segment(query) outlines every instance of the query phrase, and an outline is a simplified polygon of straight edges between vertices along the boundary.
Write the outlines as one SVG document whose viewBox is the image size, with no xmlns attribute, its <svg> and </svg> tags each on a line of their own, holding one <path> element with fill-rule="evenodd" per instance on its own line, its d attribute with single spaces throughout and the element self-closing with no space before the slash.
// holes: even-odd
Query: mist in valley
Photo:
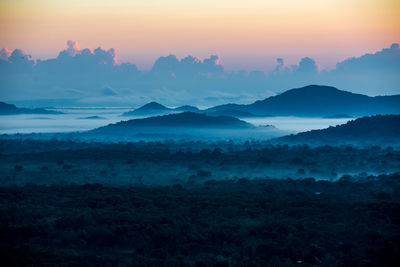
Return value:
<svg viewBox="0 0 400 267">
<path fill-rule="evenodd" d="M 352 0 L 320 3 L 316 1 L 171 1 L 5 1 L 0 1 L 0 219 L 0 266 L 168 266 L 213 267 L 288 266 L 400 266 L 400 49 L 398 41 L 398 6 L 392 1 L 371 1 L 367 4 Z"/>
</svg>

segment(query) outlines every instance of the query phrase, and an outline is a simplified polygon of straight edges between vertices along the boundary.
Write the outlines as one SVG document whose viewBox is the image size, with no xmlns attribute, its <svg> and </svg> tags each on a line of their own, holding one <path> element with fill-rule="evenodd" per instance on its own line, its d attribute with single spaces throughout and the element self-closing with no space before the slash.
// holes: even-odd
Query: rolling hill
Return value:
<svg viewBox="0 0 400 267">
<path fill-rule="evenodd" d="M 27 108 L 19 108 L 12 104 L 8 104 L 3 102 L 0 102 L 0 115 L 10 115 L 29 114 L 46 114 L 53 115 L 62 114 L 62 112 L 46 110 L 46 109 L 37 108 L 33 109 Z"/>
<path fill-rule="evenodd" d="M 197 107 L 193 106 L 186 105 L 175 108 L 170 108 L 156 102 L 150 102 L 134 110 L 127 112 L 123 113 L 122 116 L 145 116 L 162 115 L 179 112 L 199 112 L 199 110 Z"/>
<path fill-rule="evenodd" d="M 375 116 L 359 118 L 337 126 L 319 130 L 314 130 L 293 135 L 286 136 L 276 139 L 278 142 L 303 144 L 343 144 L 350 143 L 355 144 L 359 143 L 380 144 L 388 145 L 400 143 L 400 115 L 377 115 Z"/>
<path fill-rule="evenodd" d="M 118 122 L 119 123 L 112 124 L 92 130 L 91 133 L 111 133 L 115 131 L 125 131 L 129 132 L 134 130 L 162 128 L 169 130 L 173 128 L 196 129 L 249 129 L 254 127 L 253 125 L 233 117 L 222 116 L 216 117 L 190 112 L 181 113 L 158 116 L 151 117 Z"/>
<path fill-rule="evenodd" d="M 371 97 L 366 95 L 358 94 L 340 90 L 334 87 L 315 85 L 310 85 L 300 88 L 292 89 L 275 96 L 270 97 L 247 105 L 230 104 L 218 106 L 208 109 L 207 112 L 213 112 L 226 109 L 243 111 L 252 113 L 256 115 L 290 116 L 313 117 L 322 117 L 331 116 L 337 114 L 347 114 L 351 116 L 364 116 L 380 114 L 400 114 L 400 95 Z"/>
<path fill-rule="evenodd" d="M 156 102 L 150 102 L 138 108 L 128 112 L 123 113 L 122 116 L 138 116 L 157 115 L 169 113 L 173 110 L 169 108 Z"/>
</svg>

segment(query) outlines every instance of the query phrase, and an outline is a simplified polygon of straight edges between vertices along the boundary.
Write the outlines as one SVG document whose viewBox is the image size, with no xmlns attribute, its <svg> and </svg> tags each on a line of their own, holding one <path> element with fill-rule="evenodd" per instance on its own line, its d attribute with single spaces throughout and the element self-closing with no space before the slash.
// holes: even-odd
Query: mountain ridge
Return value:
<svg viewBox="0 0 400 267">
<path fill-rule="evenodd" d="M 35 109 L 27 108 L 18 108 L 17 106 L 3 102 L 0 101 L 0 115 L 11 115 L 30 114 L 45 114 L 54 115 L 63 114 L 62 112 L 56 111 L 52 111 L 40 108 L 33 108 Z"/>
<path fill-rule="evenodd" d="M 343 143 L 355 143 L 360 142 L 390 144 L 400 143 L 400 115 L 395 115 L 379 115 L 362 117 L 347 122 L 347 123 L 328 128 L 303 132 L 293 135 L 286 136 L 275 139 L 278 142 L 297 143 L 295 144 L 304 143 L 334 144 Z"/>
<path fill-rule="evenodd" d="M 200 112 L 200 111 L 197 107 L 193 106 L 187 105 L 180 106 L 176 108 L 170 108 L 163 105 L 157 102 L 153 101 L 152 101 L 134 110 L 123 113 L 122 116 L 137 116 L 158 115 L 165 115 L 169 113 L 178 112 Z"/>
<path fill-rule="evenodd" d="M 362 116 L 380 114 L 400 114 L 400 95 L 382 96 L 378 96 L 372 97 L 341 90 L 331 86 L 313 85 L 309 85 L 304 87 L 291 89 L 284 92 L 278 95 L 269 97 L 265 99 L 256 101 L 254 103 L 246 105 L 234 104 L 228 104 L 212 107 L 206 111 L 212 112 L 224 109 L 234 109 L 251 113 L 261 116 L 267 115 L 280 116 L 301 116 L 320 117 L 331 116 L 335 114 L 348 114 L 352 116 Z"/>
<path fill-rule="evenodd" d="M 201 110 L 196 107 L 186 105 L 175 108 L 170 108 L 156 102 L 150 102 L 134 110 L 122 114 L 122 116 L 142 116 L 159 115 L 177 112 L 187 111 L 212 115 L 224 115 L 236 117 L 273 116 L 321 117 L 330 117 L 339 114 L 346 114 L 352 117 L 370 116 L 380 114 L 400 114 L 400 95 L 380 96 L 371 97 L 366 95 L 354 93 L 338 89 L 336 87 L 321 85 L 309 85 L 303 87 L 290 89 L 280 94 L 256 101 L 250 104 L 237 104 L 231 103 L 215 106 L 207 109 Z"/>
<path fill-rule="evenodd" d="M 233 117 L 223 116 L 219 116 L 217 117 L 204 114 L 189 112 L 184 112 L 182 113 L 170 114 L 150 117 L 146 118 L 133 119 L 103 126 L 90 131 L 95 133 L 109 131 L 115 129 L 127 129 L 127 130 L 135 128 L 139 129 L 144 128 L 175 128 L 204 129 L 212 128 L 219 129 L 247 129 L 255 127 L 248 123 Z"/>
</svg>

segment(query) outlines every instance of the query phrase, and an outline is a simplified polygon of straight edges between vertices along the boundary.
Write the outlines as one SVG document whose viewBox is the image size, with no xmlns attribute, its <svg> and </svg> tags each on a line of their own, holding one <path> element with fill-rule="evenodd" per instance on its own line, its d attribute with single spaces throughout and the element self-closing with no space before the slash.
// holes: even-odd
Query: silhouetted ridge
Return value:
<svg viewBox="0 0 400 267">
<path fill-rule="evenodd" d="M 177 112 L 198 112 L 200 111 L 197 107 L 188 105 L 181 106 L 176 108 L 170 108 L 156 102 L 150 102 L 150 103 L 143 105 L 143 106 L 132 111 L 126 112 L 121 115 L 126 116 L 137 116 L 156 115 L 160 115 Z"/>
<path fill-rule="evenodd" d="M 0 115 L 9 115 L 28 114 L 62 114 L 62 112 L 54 111 L 50 111 L 45 109 L 37 108 L 33 109 L 27 108 L 19 108 L 12 104 L 8 104 L 3 102 L 0 102 Z"/>
<path fill-rule="evenodd" d="M 213 107 L 207 111 L 211 112 L 228 109 L 250 112 L 256 115 L 294 116 L 319 117 L 331 116 L 335 114 L 347 114 L 351 116 L 360 116 L 382 114 L 400 114 L 400 95 L 371 97 L 364 95 L 343 91 L 331 86 L 310 85 L 300 88 L 292 89 L 275 96 L 270 97 L 263 100 L 259 100 L 252 104 L 246 105 L 229 104 Z"/>
<path fill-rule="evenodd" d="M 383 142 L 388 144 L 392 142 L 400 142 L 400 115 L 375 115 L 377 116 L 359 118 L 337 126 L 319 130 L 314 130 L 280 138 L 278 140 L 286 142 L 306 142 L 304 143 L 313 142 L 334 143 L 351 141 L 352 142 L 364 141 L 379 142 Z"/>
<path fill-rule="evenodd" d="M 102 119 L 100 120 L 107 119 L 105 117 L 97 116 L 90 116 L 86 117 L 82 117 L 78 119 L 86 119 L 93 120 Z"/>
<path fill-rule="evenodd" d="M 135 111 L 139 111 L 156 110 L 169 110 L 169 108 L 168 108 L 163 105 L 156 102 L 151 102 L 147 104 L 146 104 L 141 107 L 137 109 L 135 109 Z"/>
<path fill-rule="evenodd" d="M 190 112 L 198 112 L 200 111 L 197 107 L 188 105 L 184 105 L 179 107 L 178 107 L 174 109 L 175 111 Z"/>
<path fill-rule="evenodd" d="M 121 115 L 124 116 L 138 116 L 153 115 L 164 114 L 169 112 L 173 110 L 163 105 L 156 102 L 150 102 L 132 111 L 126 112 Z"/>
<path fill-rule="evenodd" d="M 160 116 L 156 116 L 147 118 L 139 119 L 134 119 L 126 121 L 122 121 L 117 123 L 108 125 L 100 128 L 95 129 L 94 131 L 104 131 L 109 129 L 113 129 L 117 128 L 122 129 L 149 127 L 170 127 L 193 128 L 250 128 L 254 126 L 246 122 L 240 120 L 236 118 L 224 116 L 215 117 L 191 112 L 183 112 L 185 113 L 172 114 Z"/>
</svg>

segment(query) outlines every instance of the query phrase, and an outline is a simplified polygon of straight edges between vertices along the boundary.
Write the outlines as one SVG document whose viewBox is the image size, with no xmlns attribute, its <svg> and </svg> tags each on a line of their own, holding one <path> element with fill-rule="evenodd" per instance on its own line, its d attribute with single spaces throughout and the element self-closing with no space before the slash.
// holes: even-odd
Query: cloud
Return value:
<svg viewBox="0 0 400 267">
<path fill-rule="evenodd" d="M 67 40 L 67 49 L 60 52 L 57 58 L 62 64 L 63 60 L 69 63 L 73 62 L 86 65 L 88 64 L 117 65 L 118 55 L 114 47 L 108 50 L 104 50 L 100 47 L 96 48 L 94 51 L 89 48 L 85 48 L 81 50 L 78 42 L 71 40 Z"/>
<path fill-rule="evenodd" d="M 4 48 L 0 50 L 0 60 L 8 61 L 8 59 L 11 55 L 12 51 L 11 52 L 8 48 Z"/>
<path fill-rule="evenodd" d="M 323 82 L 334 85 L 345 90 L 350 90 L 354 92 L 360 93 L 377 95 L 392 94 L 400 94 L 400 74 L 400 49 L 398 44 L 394 43 L 388 48 L 383 48 L 382 50 L 372 54 L 366 54 L 359 57 L 350 58 L 336 64 L 336 68 L 332 71 L 321 73 L 321 78 Z"/>
<path fill-rule="evenodd" d="M 34 64 L 34 60 L 33 60 L 31 55 L 26 54 L 23 50 L 19 49 L 15 49 L 11 54 L 8 59 L 8 61 L 9 61 L 15 65 L 22 66 L 31 66 Z"/>
<path fill-rule="evenodd" d="M 333 72 L 337 73 L 380 73 L 395 72 L 400 73 L 400 51 L 399 44 L 395 43 L 388 48 L 385 48 L 373 54 L 366 54 L 360 57 L 356 57 L 350 58 L 336 64 L 336 68 Z"/>
<path fill-rule="evenodd" d="M 275 68 L 271 73 L 271 75 L 275 75 L 285 72 L 283 71 L 287 71 L 289 70 L 285 65 L 284 59 L 282 58 L 277 58 L 276 61 L 277 64 Z"/>
<path fill-rule="evenodd" d="M 213 55 L 208 58 L 204 59 L 203 63 L 204 67 L 204 71 L 207 73 L 212 73 L 219 74 L 223 72 L 223 67 L 219 62 L 219 57 L 215 55 Z"/>
<path fill-rule="evenodd" d="M 310 74 L 312 75 L 317 73 L 318 71 L 318 67 L 315 61 L 312 59 L 308 57 L 304 57 L 306 58 L 302 58 L 298 66 L 298 67 L 294 70 L 302 74 Z"/>
<path fill-rule="evenodd" d="M 94 55 L 97 64 L 106 64 L 113 65 L 117 64 L 117 53 L 114 48 L 112 48 L 106 51 L 107 50 L 104 50 L 100 47 L 99 47 L 94 50 Z"/>
<path fill-rule="evenodd" d="M 80 53 L 80 47 L 78 43 L 76 41 L 72 40 L 68 40 L 67 43 L 67 47 L 68 45 L 67 51 L 70 56 L 74 56 Z"/>
<path fill-rule="evenodd" d="M 157 75 L 161 77 L 170 77 L 172 78 L 188 76 L 205 75 L 215 75 L 222 74 L 224 68 L 219 63 L 219 57 L 214 55 L 202 60 L 196 57 L 190 56 L 190 55 L 180 60 L 174 55 L 170 55 L 165 57 L 159 57 L 155 62 L 151 70 Z"/>
<path fill-rule="evenodd" d="M 300 60 L 298 64 L 286 66 L 283 58 L 277 58 L 276 62 L 277 64 L 275 68 L 269 73 L 265 84 L 270 90 L 281 91 L 296 87 L 317 83 L 319 74 L 318 69 L 316 62 L 312 59 L 308 57 L 305 57 Z"/>
<path fill-rule="evenodd" d="M 177 57 L 176 56 L 171 54 L 171 55 L 159 57 L 155 62 L 153 65 L 152 70 L 154 72 L 158 74 L 168 74 L 176 72 L 178 70 L 179 64 L 180 63 Z"/>
<path fill-rule="evenodd" d="M 202 63 L 201 59 L 200 59 L 196 57 L 190 56 L 188 56 L 184 58 L 180 61 L 181 64 L 186 66 L 201 65 Z"/>
<path fill-rule="evenodd" d="M 383 94 L 400 94 L 400 89 L 398 86 L 400 83 L 400 47 L 396 43 L 373 54 L 366 54 L 359 57 L 350 58 L 336 64 L 336 68 L 330 71 L 325 70 L 319 71 L 318 65 L 313 59 L 306 57 L 301 59 L 299 63 L 289 67 L 285 66 L 283 59 L 279 58 L 277 61 L 277 65 L 273 71 L 269 74 L 267 84 L 276 90 L 283 90 L 304 85 L 316 83 L 335 86 L 341 89 L 359 93 L 372 95 Z"/>
<path fill-rule="evenodd" d="M 318 73 L 318 66 L 314 60 L 308 57 L 303 57 L 297 65 L 286 66 L 283 58 L 277 58 L 276 60 L 277 64 L 275 68 L 270 74 L 273 75 L 286 75 L 290 76 L 297 75 L 314 75 Z"/>
<path fill-rule="evenodd" d="M 219 57 L 215 55 L 202 59 L 189 55 L 180 59 L 174 55 L 158 57 L 150 71 L 139 71 L 134 63 L 119 63 L 116 49 L 90 48 L 81 48 L 76 41 L 69 40 L 65 49 L 55 58 L 35 61 L 21 49 L 10 50 L 3 48 L 0 52 L 0 82 L 0 100 L 15 100 L 49 98 L 69 99 L 69 105 L 74 97 L 83 104 L 83 99 L 97 99 L 105 102 L 109 99 L 121 105 L 133 105 L 129 102 L 150 99 L 162 102 L 167 105 L 198 104 L 207 106 L 206 97 L 213 97 L 213 104 L 223 104 L 230 99 L 234 101 L 236 96 L 242 96 L 239 101 L 246 103 L 251 99 L 259 99 L 293 88 L 311 84 L 322 84 L 335 86 L 344 90 L 373 95 L 382 94 L 399 94 L 400 50 L 398 43 L 375 53 L 347 59 L 337 64 L 333 71 L 320 70 L 314 59 L 305 56 L 296 64 L 287 66 L 283 58 L 277 58 L 275 68 L 269 73 L 258 71 L 250 71 L 226 72 L 219 61 Z"/>
</svg>

